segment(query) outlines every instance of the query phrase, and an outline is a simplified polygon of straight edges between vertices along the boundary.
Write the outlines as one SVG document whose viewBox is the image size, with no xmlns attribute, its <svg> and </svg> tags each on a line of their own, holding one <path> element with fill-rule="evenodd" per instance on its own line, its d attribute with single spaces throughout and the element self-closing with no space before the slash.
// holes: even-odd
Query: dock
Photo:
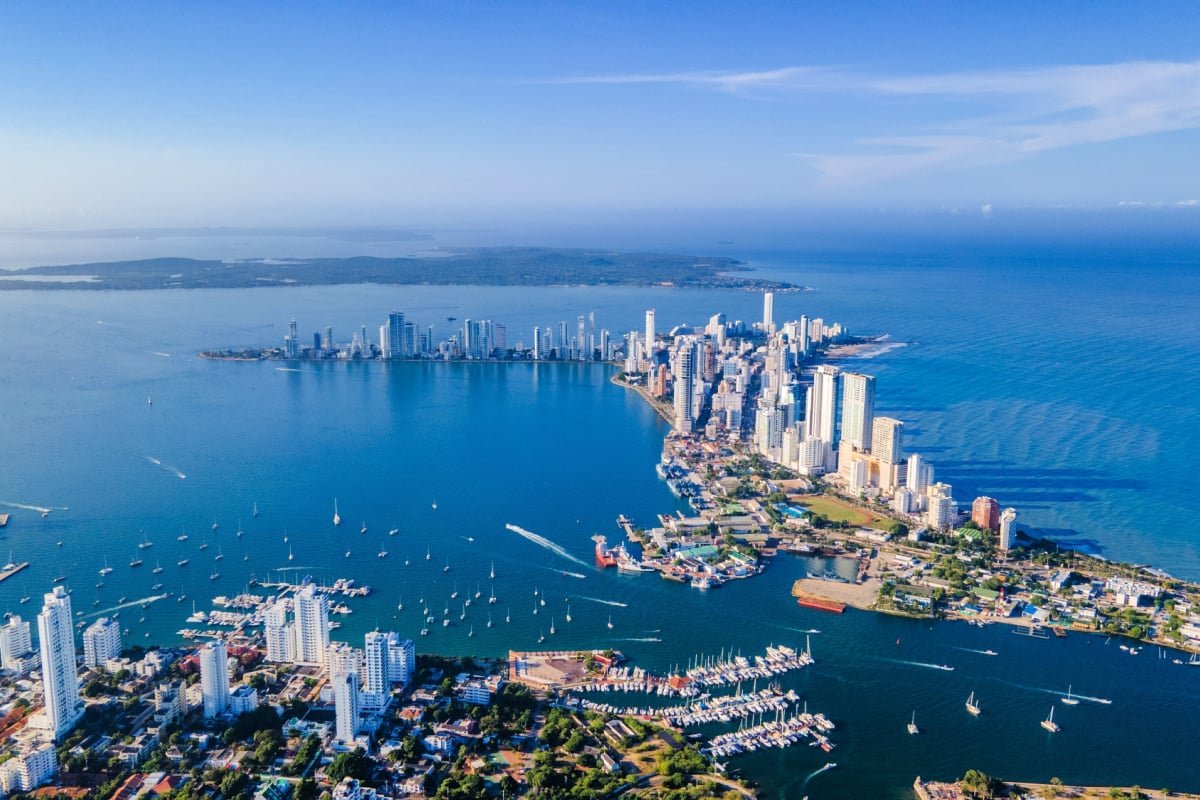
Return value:
<svg viewBox="0 0 1200 800">
<path fill-rule="evenodd" d="M 19 563 L 10 563 L 4 566 L 0 571 L 0 582 L 4 581 L 30 566 L 29 562 L 21 562 Z"/>
</svg>

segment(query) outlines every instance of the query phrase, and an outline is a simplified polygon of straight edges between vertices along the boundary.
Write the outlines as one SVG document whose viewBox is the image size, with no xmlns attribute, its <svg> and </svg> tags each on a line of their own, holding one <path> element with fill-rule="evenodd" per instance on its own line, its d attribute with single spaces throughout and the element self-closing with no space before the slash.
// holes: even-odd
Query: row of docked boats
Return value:
<svg viewBox="0 0 1200 800">
<path fill-rule="evenodd" d="M 826 735 L 834 729 L 834 724 L 822 714 L 813 714 L 806 712 L 786 718 L 781 713 L 774 720 L 716 736 L 701 749 L 714 758 L 724 758 L 767 748 L 786 748 L 808 739 L 810 746 L 818 746 L 825 752 L 830 752 L 835 746 Z"/>
<path fill-rule="evenodd" d="M 754 656 L 752 660 L 740 655 L 710 663 L 702 663 L 687 670 L 684 675 L 690 684 L 701 687 L 714 687 L 734 684 L 745 681 L 769 678 L 809 666 L 815 662 L 809 649 L 801 652 L 783 645 L 768 646 L 765 656 Z"/>
</svg>

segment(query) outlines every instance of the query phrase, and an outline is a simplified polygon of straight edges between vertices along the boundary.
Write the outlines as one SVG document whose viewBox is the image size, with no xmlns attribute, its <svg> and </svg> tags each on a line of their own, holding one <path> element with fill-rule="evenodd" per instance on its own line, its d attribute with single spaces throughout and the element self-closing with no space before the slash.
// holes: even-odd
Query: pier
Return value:
<svg viewBox="0 0 1200 800">
<path fill-rule="evenodd" d="M 0 582 L 4 581 L 22 571 L 30 566 L 29 562 L 11 563 L 5 565 L 0 571 Z"/>
</svg>

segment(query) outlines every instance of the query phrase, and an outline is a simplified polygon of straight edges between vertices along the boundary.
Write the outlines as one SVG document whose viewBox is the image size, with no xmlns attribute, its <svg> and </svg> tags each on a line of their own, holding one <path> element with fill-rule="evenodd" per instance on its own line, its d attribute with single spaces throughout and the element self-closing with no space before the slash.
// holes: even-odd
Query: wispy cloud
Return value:
<svg viewBox="0 0 1200 800">
<path fill-rule="evenodd" d="M 1006 163 L 1062 148 L 1200 128 L 1200 62 L 1133 61 L 1121 63 L 898 76 L 872 76 L 829 67 L 792 66 L 771 70 L 739 72 L 708 71 L 675 73 L 589 76 L 557 79 L 551 82 L 569 84 L 673 84 L 737 93 L 752 89 L 770 89 L 783 97 L 833 91 L 855 94 L 868 104 L 871 97 L 910 98 L 945 98 L 957 101 L 946 108 L 977 107 L 975 114 L 923 116 L 919 124 L 904 116 L 889 122 L 883 113 L 874 130 L 863 130 L 847 151 L 797 154 L 821 174 L 829 184 L 845 185 L 871 183 L 935 169 L 965 168 Z"/>
</svg>

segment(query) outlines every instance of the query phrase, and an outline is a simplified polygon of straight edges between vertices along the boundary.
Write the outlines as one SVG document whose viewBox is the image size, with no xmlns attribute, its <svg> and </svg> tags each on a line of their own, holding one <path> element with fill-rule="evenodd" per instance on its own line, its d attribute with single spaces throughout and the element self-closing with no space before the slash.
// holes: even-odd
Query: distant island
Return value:
<svg viewBox="0 0 1200 800">
<path fill-rule="evenodd" d="M 0 289 L 93 289 L 116 290 L 231 288 L 349 284 L 548 286 L 567 285 L 708 288 L 797 291 L 804 287 L 734 274 L 751 271 L 749 267 L 734 258 L 652 253 L 626 253 L 602 250 L 519 247 L 457 248 L 409 257 L 267 258 L 228 261 L 167 258 L 32 267 L 0 273 Z"/>
</svg>

